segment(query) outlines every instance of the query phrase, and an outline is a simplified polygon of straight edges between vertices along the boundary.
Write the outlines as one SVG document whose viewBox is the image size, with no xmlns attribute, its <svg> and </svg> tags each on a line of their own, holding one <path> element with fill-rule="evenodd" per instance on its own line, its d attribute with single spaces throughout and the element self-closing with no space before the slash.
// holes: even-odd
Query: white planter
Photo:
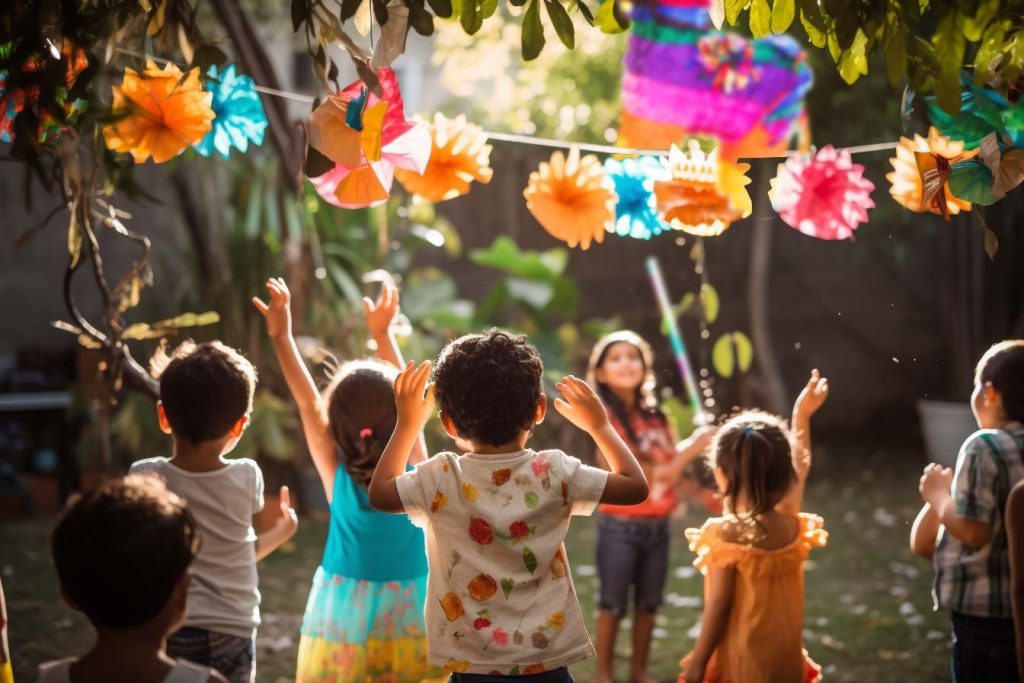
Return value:
<svg viewBox="0 0 1024 683">
<path fill-rule="evenodd" d="M 962 444 L 970 434 L 979 429 L 969 403 L 920 399 L 917 404 L 925 444 L 926 456 L 929 462 L 936 462 L 949 467 L 955 466 L 957 455 Z"/>
</svg>

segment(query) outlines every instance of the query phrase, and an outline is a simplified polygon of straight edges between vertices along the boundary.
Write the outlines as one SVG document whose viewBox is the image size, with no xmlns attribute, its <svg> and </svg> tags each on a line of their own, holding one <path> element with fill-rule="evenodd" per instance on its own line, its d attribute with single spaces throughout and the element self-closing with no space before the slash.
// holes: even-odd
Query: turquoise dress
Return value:
<svg viewBox="0 0 1024 683">
<path fill-rule="evenodd" d="M 339 467 L 334 480 L 328 537 L 321 564 L 315 573 L 302 624 L 296 676 L 296 682 L 373 682 L 406 683 L 441 676 L 427 664 L 427 645 L 424 615 L 428 570 L 423 532 L 409 521 L 407 516 L 379 512 L 371 508 L 366 491 L 354 481 L 343 467 Z"/>
</svg>

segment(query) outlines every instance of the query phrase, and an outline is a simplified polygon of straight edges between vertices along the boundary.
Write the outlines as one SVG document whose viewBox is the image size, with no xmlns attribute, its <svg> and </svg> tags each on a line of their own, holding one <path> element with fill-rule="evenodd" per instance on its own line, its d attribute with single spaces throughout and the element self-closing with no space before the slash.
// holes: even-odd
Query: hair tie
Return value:
<svg viewBox="0 0 1024 683">
<path fill-rule="evenodd" d="M 365 440 L 373 436 L 373 430 L 370 428 L 364 428 L 360 430 L 359 435 L 360 440 Z"/>
<path fill-rule="evenodd" d="M 754 427 L 751 425 L 747 425 L 743 427 L 743 431 L 744 435 L 748 434 L 754 431 Z"/>
</svg>

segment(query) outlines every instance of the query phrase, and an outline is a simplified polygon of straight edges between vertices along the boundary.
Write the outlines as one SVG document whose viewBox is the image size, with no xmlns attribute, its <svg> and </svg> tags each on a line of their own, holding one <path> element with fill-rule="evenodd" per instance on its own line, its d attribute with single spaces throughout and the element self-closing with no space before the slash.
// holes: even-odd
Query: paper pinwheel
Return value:
<svg viewBox="0 0 1024 683">
<path fill-rule="evenodd" d="M 902 206 L 916 212 L 932 212 L 948 219 L 948 215 L 971 210 L 971 202 L 956 198 L 946 187 L 953 164 L 971 159 L 978 154 L 977 150 L 967 151 L 963 142 L 949 140 L 931 126 L 927 139 L 915 134 L 913 140 L 901 137 L 899 145 L 896 149 L 896 156 L 889 160 L 894 170 L 885 176 L 891 185 L 890 194 Z"/>
</svg>

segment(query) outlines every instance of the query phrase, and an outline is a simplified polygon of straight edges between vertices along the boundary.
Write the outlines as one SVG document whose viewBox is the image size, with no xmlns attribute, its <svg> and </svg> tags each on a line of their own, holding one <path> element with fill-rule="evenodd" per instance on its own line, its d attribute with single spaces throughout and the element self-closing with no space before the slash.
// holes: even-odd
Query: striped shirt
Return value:
<svg viewBox="0 0 1024 683">
<path fill-rule="evenodd" d="M 1009 492 L 1016 483 L 1024 479 L 1024 463 L 1021 458 L 1024 447 L 1024 424 L 1012 422 L 999 429 L 982 429 L 973 434 L 961 445 L 951 490 L 957 517 L 986 523 L 992 528 L 992 535 L 988 543 L 974 551 L 941 527 L 936 551 L 933 558 L 935 577 L 933 592 L 936 609 L 942 607 L 966 615 L 984 617 L 1012 617 L 1008 547 L 1004 521 L 1004 513 Z"/>
</svg>

